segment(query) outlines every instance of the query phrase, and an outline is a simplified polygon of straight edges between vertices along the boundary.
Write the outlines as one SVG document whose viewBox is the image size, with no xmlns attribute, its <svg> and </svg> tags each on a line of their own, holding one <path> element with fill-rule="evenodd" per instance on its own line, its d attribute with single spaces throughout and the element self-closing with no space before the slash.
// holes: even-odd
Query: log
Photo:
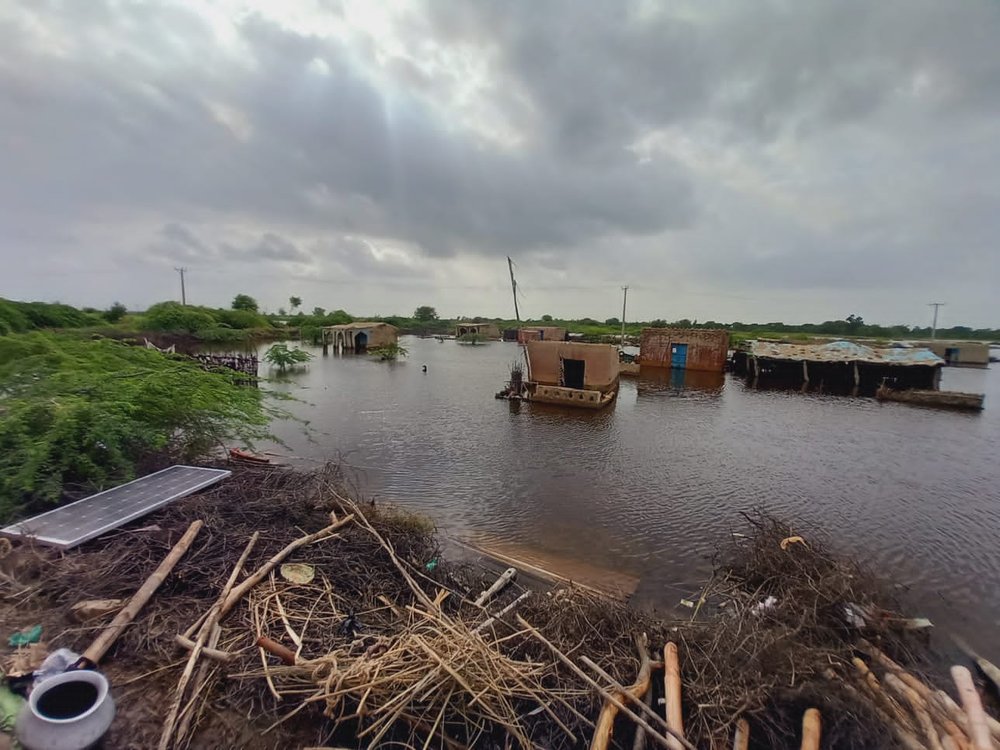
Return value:
<svg viewBox="0 0 1000 750">
<path fill-rule="evenodd" d="M 965 736 L 969 737 L 969 728 L 968 717 L 959 705 L 943 690 L 937 690 L 932 693 L 931 702 L 963 730 Z M 987 723 L 991 732 L 994 750 L 1000 750 L 1000 723 L 987 714 Z M 967 744 L 971 745 L 971 739 Z"/>
<path fill-rule="evenodd" d="M 549 649 L 556 657 L 562 663 L 606 699 L 616 705 L 620 711 L 631 718 L 635 723 L 644 728 L 650 738 L 662 746 L 670 749 L 665 736 L 655 729 L 643 718 L 626 706 L 609 691 L 604 688 L 581 669 L 561 651 L 520 615 L 516 615 L 517 621 L 526 631 Z M 668 727 L 663 719 L 650 708 L 640 702 L 636 704 L 641 710 L 648 710 L 648 715 L 662 725 L 664 730 L 668 735 L 672 735 L 672 730 Z M 694 746 L 682 737 L 678 738 L 685 750 L 697 750 Z M 625 688 L 610 680 L 608 681 L 621 692 L 625 692 Z"/>
<path fill-rule="evenodd" d="M 749 745 L 750 729 L 749 725 L 746 719 L 739 719 L 735 730 L 734 737 L 733 750 L 748 750 Z"/>
<path fill-rule="evenodd" d="M 233 569 L 217 600 L 210 609 L 180 677 L 163 728 L 159 744 L 159 750 L 166 750 L 172 742 L 175 727 L 188 683 L 193 674 L 198 659 L 207 641 L 221 618 L 220 612 L 244 565 L 259 537 L 259 532 L 254 532 Z"/>
<path fill-rule="evenodd" d="M 678 652 L 676 644 L 672 642 L 666 642 L 664 649 L 664 670 L 665 710 L 667 725 L 673 730 L 676 735 L 683 737 L 682 691 Z M 672 750 L 678 750 L 680 746 L 672 737 L 670 743 Z"/>
<path fill-rule="evenodd" d="M 803 716 L 801 750 L 819 750 L 821 737 L 821 716 L 819 710 L 814 708 L 808 708 Z"/>
<path fill-rule="evenodd" d="M 992 741 L 990 731 L 980 697 L 977 691 L 970 671 L 965 667 L 956 665 L 951 668 L 951 674 L 959 694 L 963 708 L 968 718 L 969 735 L 975 750 L 992 750 Z"/>
<path fill-rule="evenodd" d="M 131 623 L 142 607 L 146 604 L 190 547 L 203 525 L 202 520 L 194 520 L 184 534 L 160 564 L 116 616 L 112 622 L 105 628 L 82 655 L 75 666 L 82 668 L 93 668 L 99 663 L 127 625 Z"/>
<path fill-rule="evenodd" d="M 636 637 L 636 644 L 640 657 L 640 666 L 636 680 L 624 693 L 619 693 L 615 696 L 623 703 L 630 699 L 637 700 L 642 700 L 650 690 L 652 683 L 652 672 L 646 639 L 644 635 Z M 618 708 L 610 702 L 606 701 L 601 710 L 595 728 L 590 748 L 594 750 L 605 750 L 609 747 L 614 727 L 614 721 L 618 714 Z"/>
</svg>

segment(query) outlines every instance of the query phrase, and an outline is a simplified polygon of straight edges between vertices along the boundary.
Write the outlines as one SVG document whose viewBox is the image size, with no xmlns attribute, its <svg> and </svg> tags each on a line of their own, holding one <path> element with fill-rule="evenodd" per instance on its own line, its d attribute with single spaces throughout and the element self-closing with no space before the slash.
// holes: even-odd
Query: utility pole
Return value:
<svg viewBox="0 0 1000 750">
<path fill-rule="evenodd" d="M 623 289 L 623 308 L 621 322 L 621 341 L 620 345 L 623 350 L 625 343 L 625 333 L 626 311 L 628 284 L 621 288 Z"/>
<path fill-rule="evenodd" d="M 515 314 L 517 322 L 520 323 L 519 313 L 517 299 L 517 284 L 514 276 L 512 259 L 508 255 L 507 259 L 510 273 L 514 302 Z"/>
<path fill-rule="evenodd" d="M 938 311 L 940 307 L 946 305 L 946 303 L 934 302 L 927 305 L 934 308 L 932 327 L 931 334 L 931 339 L 934 340 L 936 336 L 936 332 L 938 317 Z"/>
<path fill-rule="evenodd" d="M 182 304 L 186 306 L 185 277 L 186 268 L 182 267 L 179 268 L 175 267 L 175 270 L 179 273 L 181 286 Z"/>
</svg>

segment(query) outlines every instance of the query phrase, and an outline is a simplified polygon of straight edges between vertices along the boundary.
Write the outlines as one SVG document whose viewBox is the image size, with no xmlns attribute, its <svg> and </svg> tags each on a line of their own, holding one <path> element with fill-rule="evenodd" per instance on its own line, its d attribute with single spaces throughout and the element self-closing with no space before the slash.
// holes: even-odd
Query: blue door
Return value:
<svg viewBox="0 0 1000 750">
<path fill-rule="evenodd" d="M 674 368 L 682 369 L 686 368 L 687 350 L 688 344 L 671 344 L 671 367 Z"/>
</svg>

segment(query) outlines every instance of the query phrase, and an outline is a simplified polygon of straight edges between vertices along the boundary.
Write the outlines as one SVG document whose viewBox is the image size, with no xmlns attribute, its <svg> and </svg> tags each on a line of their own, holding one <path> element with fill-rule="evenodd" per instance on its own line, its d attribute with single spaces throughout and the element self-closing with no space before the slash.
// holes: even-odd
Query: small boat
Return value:
<svg viewBox="0 0 1000 750">
<path fill-rule="evenodd" d="M 271 459 L 261 455 L 253 453 L 243 449 L 233 448 L 228 451 L 231 460 L 257 464 L 271 464 Z"/>
</svg>

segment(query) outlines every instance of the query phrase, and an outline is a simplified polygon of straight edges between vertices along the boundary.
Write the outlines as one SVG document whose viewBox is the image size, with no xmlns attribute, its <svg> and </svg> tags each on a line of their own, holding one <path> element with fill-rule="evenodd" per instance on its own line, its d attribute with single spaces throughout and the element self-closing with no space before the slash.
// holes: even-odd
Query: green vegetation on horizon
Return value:
<svg viewBox="0 0 1000 750">
<path fill-rule="evenodd" d="M 203 341 L 240 341 L 256 337 L 280 337 L 285 333 L 297 331 L 302 340 L 314 344 L 322 343 L 321 327 L 351 322 L 357 318 L 340 309 L 328 312 L 326 307 L 314 306 L 310 315 L 302 312 L 303 299 L 294 295 L 288 299 L 295 314 L 269 314 L 260 311 L 257 301 L 248 295 L 239 293 L 234 299 L 230 309 L 188 305 L 170 301 L 154 304 L 142 313 L 128 312 L 117 302 L 105 311 L 76 308 L 58 303 L 18 302 L 0 299 L 0 335 L 43 329 L 115 330 L 130 332 L 153 331 L 188 335 Z M 865 323 L 859 315 L 848 315 L 845 319 L 803 324 L 723 322 L 682 319 L 674 321 L 659 320 L 627 322 L 626 334 L 637 335 L 646 327 L 727 328 L 736 339 L 758 336 L 796 338 L 840 336 L 888 339 L 926 339 L 930 337 L 930 327 L 886 326 Z M 528 325 L 556 325 L 589 337 L 613 336 L 621 333 L 620 319 L 559 319 L 547 314 L 537 319 L 520 321 L 482 317 L 440 318 L 434 306 L 417 307 L 412 316 L 380 315 L 357 317 L 393 324 L 404 333 L 423 334 L 451 334 L 459 322 L 491 322 L 502 329 Z M 1000 341 L 1000 329 L 975 329 L 965 326 L 938 328 L 937 338 Z"/>
<path fill-rule="evenodd" d="M 280 413 L 265 402 L 265 391 L 236 384 L 241 375 L 225 368 L 208 372 L 195 360 L 106 339 L 89 340 L 55 333 L 38 331 L 0 338 L 0 522 L 63 499 L 68 490 L 85 492 L 132 479 L 144 466 L 171 461 L 196 461 L 230 440 L 249 445 L 268 436 L 267 424 Z"/>
</svg>

